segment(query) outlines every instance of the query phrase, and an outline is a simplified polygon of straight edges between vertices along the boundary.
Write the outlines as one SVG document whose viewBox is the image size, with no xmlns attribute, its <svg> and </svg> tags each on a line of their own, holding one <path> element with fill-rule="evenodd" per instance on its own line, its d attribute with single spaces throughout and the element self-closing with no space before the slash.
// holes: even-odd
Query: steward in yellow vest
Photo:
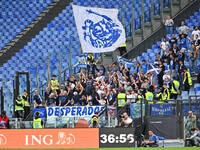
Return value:
<svg viewBox="0 0 200 150">
<path fill-rule="evenodd" d="M 171 98 L 176 100 L 178 95 L 180 91 L 179 92 L 180 85 L 179 81 L 177 81 L 175 76 L 174 75 L 173 80 L 171 87 L 171 97 L 170 95 Z"/>
<path fill-rule="evenodd" d="M 191 85 L 192 87 L 192 81 L 190 73 L 187 69 L 186 67 L 184 70 L 184 78 L 183 82 L 184 88 L 185 91 L 189 91 L 190 87 Z"/>
<path fill-rule="evenodd" d="M 30 106 L 28 94 L 26 90 L 24 90 L 24 95 L 22 97 L 23 104 L 24 110 L 24 120 L 29 114 L 30 110 Z"/>
<path fill-rule="evenodd" d="M 171 99 L 170 98 L 170 93 L 168 87 L 167 89 L 167 84 L 165 82 L 163 85 L 163 96 L 162 100 L 167 103 L 167 100 Z"/>
<path fill-rule="evenodd" d="M 33 128 L 36 129 L 43 128 L 43 122 L 39 115 L 39 112 L 36 112 L 36 115 L 33 122 Z"/>
<path fill-rule="evenodd" d="M 98 116 L 99 114 L 100 113 L 96 112 L 95 113 L 92 117 L 90 125 L 92 128 L 97 128 L 98 126 Z"/>
<path fill-rule="evenodd" d="M 117 97 L 118 108 L 119 107 L 124 107 L 126 104 L 126 94 L 121 92 L 120 92 Z"/>
<path fill-rule="evenodd" d="M 93 64 L 94 64 L 95 60 L 94 62 L 94 57 L 91 52 L 87 57 L 87 63 L 88 65 Z"/>
<path fill-rule="evenodd" d="M 159 87 L 155 98 L 157 101 L 157 103 L 163 103 L 162 98 L 163 100 L 163 94 L 161 89 Z"/>
<path fill-rule="evenodd" d="M 121 56 L 127 52 L 126 47 L 126 43 L 125 43 L 121 45 L 120 45 L 119 49 L 120 53 L 120 57 Z"/>
<path fill-rule="evenodd" d="M 49 86 L 52 91 L 55 90 L 59 90 L 59 84 L 57 79 L 56 81 L 56 75 L 53 75 L 52 77 L 52 81 L 51 79 L 48 86 L 48 88 Z"/>
<path fill-rule="evenodd" d="M 135 103 L 140 104 L 141 104 L 142 100 L 144 100 L 144 96 L 142 94 L 140 90 L 138 91 L 137 102 Z M 143 102 L 144 104 L 144 101 Z"/>
<path fill-rule="evenodd" d="M 153 104 L 153 100 L 154 96 L 152 92 L 149 91 L 151 90 L 146 90 L 145 96 L 145 100 L 147 100 L 148 104 Z"/>
<path fill-rule="evenodd" d="M 23 106 L 23 101 L 20 97 L 19 95 L 15 101 L 15 117 L 18 118 L 22 118 L 23 116 L 22 117 L 24 109 Z"/>
</svg>

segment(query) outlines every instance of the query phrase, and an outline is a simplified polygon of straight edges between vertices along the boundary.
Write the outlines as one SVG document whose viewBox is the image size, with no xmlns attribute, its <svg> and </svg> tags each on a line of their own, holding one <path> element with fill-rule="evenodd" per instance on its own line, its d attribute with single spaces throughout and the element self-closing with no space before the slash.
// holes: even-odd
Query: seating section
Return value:
<svg viewBox="0 0 200 150">
<path fill-rule="evenodd" d="M 0 3 L 0 10 L 1 14 L 0 19 L 0 25 L 1 29 L 0 34 L 1 39 L 0 40 L 0 50 L 6 46 L 6 44 L 7 44 L 32 22 L 33 22 L 36 17 L 43 11 L 44 11 L 47 6 L 53 2 L 53 0 L 1 0 Z"/>
<path fill-rule="evenodd" d="M 116 8 L 120 10 L 119 17 L 121 20 L 121 6 L 123 9 L 124 23 L 125 27 L 131 23 L 131 0 L 111 0 L 75 0 L 68 6 L 53 20 L 34 38 L 22 49 L 6 63 L 0 68 L 0 87 L 3 86 L 4 88 L 5 105 L 5 109 L 11 110 L 13 97 L 13 81 L 16 71 L 23 72 L 30 72 L 31 90 L 36 89 L 36 66 L 38 66 L 39 80 L 39 86 L 43 85 L 47 80 L 48 73 L 47 69 L 48 59 L 49 58 L 51 74 L 58 74 L 59 67 L 58 65 L 59 59 L 58 57 L 60 53 L 61 59 L 61 66 L 62 70 L 67 69 L 69 62 L 69 41 L 71 41 L 71 48 L 73 57 L 80 54 L 80 44 L 76 29 L 75 23 L 72 10 L 72 4 L 84 6 L 107 8 Z M 18 0 L 14 1 L 10 0 L 2 0 L 0 3 L 3 7 L 0 9 L 3 13 L 1 17 L 1 26 L 3 30 L 1 30 L 1 37 L 3 37 L 0 41 L 0 49 L 2 48 L 20 32 L 38 16 L 53 0 Z M 135 21 L 135 29 L 141 29 L 141 0 L 133 0 L 134 13 Z M 157 44 L 153 45 L 152 49 L 148 49 L 146 53 L 143 53 L 140 59 L 150 60 L 152 63 L 155 59 L 155 55 L 160 52 L 159 46 L 161 42 L 157 42 Z M 151 0 L 144 0 L 144 19 L 146 23 L 151 20 L 150 13 L 146 13 L 151 9 Z M 154 0 L 154 14 L 159 16 L 160 10 L 160 0 Z M 20 94 L 23 93 L 23 89 L 26 89 L 25 83 L 25 79 L 23 76 L 20 80 L 21 82 L 20 89 Z M 200 17 L 200 12 L 194 14 L 194 19 L 192 16 L 188 21 L 188 23 L 192 23 Z M 131 32 L 130 29 L 125 31 L 128 36 Z M 73 59 L 72 64 L 76 61 Z M 11 116 L 11 112 L 7 114 Z M 168 4 L 165 0 L 164 3 Z"/>
<path fill-rule="evenodd" d="M 121 19 L 121 6 L 123 9 L 123 14 L 125 27 L 131 23 L 131 0 L 126 0 L 126 3 L 122 0 L 109 0 L 105 1 L 101 0 L 97 1 L 89 0 L 75 0 L 68 6 L 38 34 L 38 35 L 6 63 L 0 69 L 0 86 L 4 85 L 6 102 L 5 103 L 6 108 L 11 105 L 12 97 L 12 81 L 17 71 L 21 72 L 25 72 L 29 71 L 30 75 L 31 86 L 31 90 L 36 89 L 36 66 L 38 66 L 39 80 L 39 84 L 40 86 L 47 81 L 47 74 L 48 55 L 49 57 L 51 74 L 58 74 L 58 63 L 59 59 L 58 56 L 60 52 L 61 58 L 62 70 L 67 69 L 69 62 L 69 40 L 71 40 L 71 44 L 72 54 L 73 58 L 80 53 L 80 44 L 77 33 L 74 19 L 72 9 L 72 4 L 84 6 L 98 7 L 103 8 L 115 8 L 119 9 L 119 19 Z M 2 48 L 30 23 L 34 20 L 41 11 L 53 1 L 49 0 L 27 1 L 25 2 L 21 1 L 18 3 L 4 0 L 0 3 L 3 4 L 3 8 L 4 12 L 3 19 L 10 18 L 2 26 L 9 24 L 5 29 L 10 28 L 12 33 L 7 33 L 7 30 L 2 30 L 3 39 L 7 39 L 7 42 L 3 40 L 1 47 Z M 136 19 L 136 29 L 141 28 L 141 0 L 133 0 L 134 11 L 134 15 Z M 26 89 L 25 84 L 25 79 L 22 78 L 20 88 L 21 89 L 20 94 L 23 94 L 23 89 Z M 20 10 L 15 10 L 18 19 L 13 19 L 16 17 L 13 12 L 13 8 L 18 9 L 20 6 Z M 147 0 L 145 4 L 145 10 L 150 4 L 150 0 Z M 129 35 L 131 31 L 126 29 L 127 35 Z M 11 5 L 8 5 L 8 2 L 11 2 Z M 9 36 L 9 41 L 8 38 L 8 34 L 13 36 Z M 21 16 L 25 16 L 28 18 L 24 18 Z M 7 6 L 9 9 L 5 9 Z M 72 61 L 75 62 L 74 58 Z M 20 21 L 19 18 L 22 18 Z M 42 10 L 40 6 L 43 8 Z"/>
</svg>

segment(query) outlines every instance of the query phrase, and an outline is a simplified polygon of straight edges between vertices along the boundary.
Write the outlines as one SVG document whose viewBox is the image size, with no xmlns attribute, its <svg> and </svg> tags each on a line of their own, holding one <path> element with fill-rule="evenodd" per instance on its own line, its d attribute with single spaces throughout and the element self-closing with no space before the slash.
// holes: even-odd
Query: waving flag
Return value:
<svg viewBox="0 0 200 150">
<path fill-rule="evenodd" d="M 158 65 L 149 64 L 148 71 L 146 71 L 154 74 L 154 75 L 158 75 L 159 74 L 161 70 L 156 66 Z"/>
<path fill-rule="evenodd" d="M 126 39 L 125 38 L 125 33 L 124 29 L 122 25 L 118 19 L 118 10 L 116 9 L 106 9 L 89 7 L 85 7 L 73 5 L 73 11 L 77 29 L 82 49 L 84 53 L 97 53 L 113 51 L 121 45 L 125 43 Z"/>
<path fill-rule="evenodd" d="M 87 68 L 87 55 L 83 54 L 81 55 L 77 55 L 75 58 L 77 59 L 75 60 L 76 62 L 74 65 L 74 67 L 83 68 Z"/>
<path fill-rule="evenodd" d="M 130 61 L 126 59 L 119 56 L 117 56 L 117 61 L 118 63 L 122 63 L 125 67 L 126 68 L 130 68 L 128 67 L 134 66 L 135 63 L 132 61 Z"/>
</svg>

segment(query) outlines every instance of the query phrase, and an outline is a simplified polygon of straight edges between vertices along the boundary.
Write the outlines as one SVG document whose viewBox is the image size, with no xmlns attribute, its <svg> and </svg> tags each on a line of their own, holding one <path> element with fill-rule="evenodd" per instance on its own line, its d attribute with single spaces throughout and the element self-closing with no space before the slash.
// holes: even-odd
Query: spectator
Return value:
<svg viewBox="0 0 200 150">
<path fill-rule="evenodd" d="M 0 129 L 8 129 L 9 127 L 9 118 L 6 114 L 6 111 L 2 111 L 2 112 L 0 116 Z"/>
<path fill-rule="evenodd" d="M 35 90 L 35 94 L 33 98 L 34 104 L 35 109 L 36 108 L 40 106 L 42 106 L 42 99 L 39 94 L 38 90 Z M 48 89 L 47 90 L 46 88 L 45 93 L 46 94 L 46 93 Z M 46 95 L 45 95 L 45 99 L 46 99 Z"/>
<path fill-rule="evenodd" d="M 166 70 L 164 75 L 163 76 L 164 85 L 165 83 L 169 89 L 169 83 L 170 85 L 171 78 L 169 74 L 169 70 Z"/>
<path fill-rule="evenodd" d="M 177 43 L 177 36 L 176 38 L 174 33 L 173 32 L 172 37 L 170 37 L 168 36 L 169 41 L 170 45 L 171 49 L 175 43 L 176 45 Z"/>
<path fill-rule="evenodd" d="M 183 34 L 182 33 L 187 35 L 191 30 L 190 28 L 186 26 L 184 20 L 183 22 L 182 20 L 181 25 L 178 29 L 177 31 L 179 34 Z"/>
<path fill-rule="evenodd" d="M 195 45 L 193 44 L 192 43 L 192 47 L 190 51 L 190 61 L 191 65 L 190 66 L 192 74 L 196 74 L 197 72 L 197 65 L 198 51 Z"/>
<path fill-rule="evenodd" d="M 185 138 L 187 138 L 191 136 L 190 131 L 192 128 L 196 128 L 197 127 L 196 118 L 196 114 L 195 116 L 191 110 L 190 112 L 189 110 L 188 115 L 185 119 L 185 124 L 184 122 L 185 126 Z"/>
<path fill-rule="evenodd" d="M 199 31 L 198 26 L 194 26 L 194 30 L 192 32 L 192 41 L 199 40 L 200 40 L 200 29 Z"/>
<path fill-rule="evenodd" d="M 59 106 L 65 106 L 66 102 L 67 102 L 67 97 L 66 99 L 67 92 L 62 88 L 60 89 L 59 100 Z"/>
<path fill-rule="evenodd" d="M 163 38 L 163 43 L 162 41 L 160 45 L 161 51 L 161 57 L 162 57 L 166 54 L 169 47 L 169 43 L 166 39 L 166 37 Z"/>
<path fill-rule="evenodd" d="M 173 27 L 174 23 L 170 16 L 167 16 L 167 18 L 164 23 L 166 27 L 166 30 L 168 34 L 172 34 L 173 32 Z"/>
<path fill-rule="evenodd" d="M 56 106 L 56 102 L 58 97 L 57 92 L 52 92 L 49 96 L 49 98 L 47 102 L 47 106 L 52 107 Z"/>
</svg>

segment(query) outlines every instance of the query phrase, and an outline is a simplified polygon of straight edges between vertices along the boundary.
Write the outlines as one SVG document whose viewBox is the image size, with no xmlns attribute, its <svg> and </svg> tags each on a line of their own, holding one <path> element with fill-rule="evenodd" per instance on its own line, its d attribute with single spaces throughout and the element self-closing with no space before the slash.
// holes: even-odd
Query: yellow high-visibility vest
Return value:
<svg viewBox="0 0 200 150">
<path fill-rule="evenodd" d="M 118 96 L 118 107 L 124 107 L 126 104 L 126 99 L 125 101 L 126 97 L 126 94 L 124 93 L 119 93 Z"/>
<path fill-rule="evenodd" d="M 56 90 L 60 88 L 57 86 L 52 86 L 52 84 L 57 85 L 58 84 L 58 80 L 52 80 L 50 81 L 51 85 L 51 89 L 53 90 L 57 89 Z"/>
<path fill-rule="evenodd" d="M 165 90 L 164 88 L 163 95 L 163 100 L 169 100 L 170 98 L 170 93 L 168 88 L 166 88 Z"/>
<path fill-rule="evenodd" d="M 191 87 L 192 85 L 192 81 L 191 77 L 190 72 L 186 72 L 187 76 L 186 74 L 186 77 L 184 77 L 183 83 L 184 85 L 186 80 L 188 77 L 188 83 Z"/>
<path fill-rule="evenodd" d="M 23 111 L 24 110 L 23 105 L 23 100 L 19 101 L 20 100 L 16 100 L 17 105 L 18 104 L 21 104 L 23 106 L 19 106 L 15 105 L 15 111 L 19 111 L 22 110 Z"/>
<path fill-rule="evenodd" d="M 26 107 L 30 107 L 30 105 L 28 101 L 28 96 L 26 95 L 27 96 L 23 95 L 22 97 L 23 102 L 23 106 Z M 24 98 L 23 100 L 23 96 L 26 97 L 26 101 Z"/>
<path fill-rule="evenodd" d="M 121 47 L 126 47 L 126 43 L 125 43 L 121 45 L 119 46 Z"/>
<path fill-rule="evenodd" d="M 34 119 L 33 126 L 34 130 L 36 128 L 43 128 L 42 125 L 42 119 L 40 118 L 36 118 L 38 119 Z"/>
<path fill-rule="evenodd" d="M 94 56 L 88 56 L 87 59 L 87 64 L 90 64 L 90 62 L 94 63 Z"/>
<path fill-rule="evenodd" d="M 149 104 L 153 104 L 153 98 L 154 96 L 152 92 L 146 92 L 145 94 L 145 98 L 148 102 Z"/>
<path fill-rule="evenodd" d="M 178 94 L 177 90 L 179 89 L 180 83 L 176 80 L 174 80 L 172 84 L 171 93 L 176 94 Z M 173 87 L 173 85 L 174 85 L 174 86 Z M 174 89 L 174 87 L 175 87 L 175 88 Z"/>
</svg>

